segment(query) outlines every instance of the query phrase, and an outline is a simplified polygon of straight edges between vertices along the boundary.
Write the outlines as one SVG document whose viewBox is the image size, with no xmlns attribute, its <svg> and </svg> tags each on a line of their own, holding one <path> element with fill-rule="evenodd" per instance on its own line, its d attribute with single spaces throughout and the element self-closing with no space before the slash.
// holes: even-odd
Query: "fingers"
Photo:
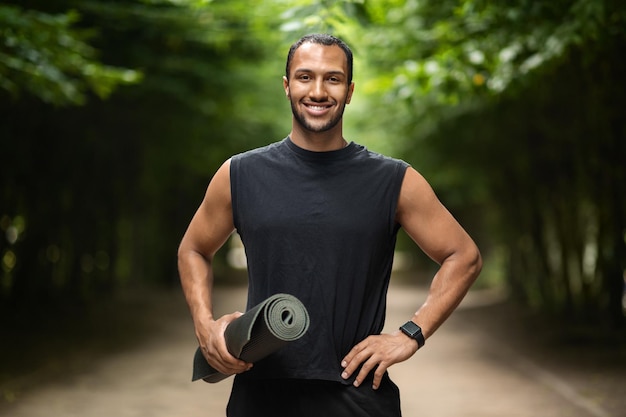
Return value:
<svg viewBox="0 0 626 417">
<path fill-rule="evenodd" d="M 235 312 L 224 316 L 210 323 L 206 327 L 204 337 L 199 337 L 201 349 L 205 358 L 210 365 L 219 372 L 226 375 L 238 374 L 249 370 L 253 364 L 241 360 L 231 355 L 227 348 L 224 336 L 224 332 L 229 323 L 244 314 L 240 312 Z"/>
<path fill-rule="evenodd" d="M 374 371 L 372 385 L 372 389 L 377 389 L 380 385 L 383 376 L 390 364 L 385 362 L 382 356 L 375 349 L 377 344 L 367 339 L 355 346 L 342 362 L 342 366 L 344 370 L 341 377 L 348 380 L 352 375 L 360 367 L 353 383 L 354 387 L 359 387 L 371 372 Z"/>
<path fill-rule="evenodd" d="M 373 389 L 378 389 L 385 373 L 390 366 L 396 363 L 406 360 L 417 351 L 417 343 L 398 332 L 393 334 L 386 334 L 370 336 L 355 346 L 343 359 L 341 365 L 344 369 L 341 376 L 345 379 L 348 379 L 360 368 L 355 378 L 353 385 L 357 387 L 361 385 L 368 375 L 373 372 L 373 380 L 372 385 Z"/>
<path fill-rule="evenodd" d="M 340 365 L 344 368 L 344 370 L 341 376 L 345 379 L 349 379 L 354 371 L 356 370 L 363 360 L 364 355 L 361 353 L 367 345 L 365 340 L 353 347 L 351 351 L 345 356 Z"/>
<path fill-rule="evenodd" d="M 248 370 L 253 366 L 251 364 L 236 358 L 229 353 L 224 344 L 224 347 L 219 346 L 213 349 L 210 345 L 202 348 L 205 357 L 211 366 L 221 373 L 225 375 L 239 374 Z"/>
</svg>

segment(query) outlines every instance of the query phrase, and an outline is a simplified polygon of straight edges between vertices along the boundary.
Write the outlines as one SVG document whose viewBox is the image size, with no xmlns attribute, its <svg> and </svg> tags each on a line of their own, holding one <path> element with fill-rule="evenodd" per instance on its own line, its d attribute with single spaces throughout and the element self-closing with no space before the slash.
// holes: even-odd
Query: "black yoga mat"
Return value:
<svg viewBox="0 0 626 417">
<path fill-rule="evenodd" d="M 309 327 L 309 317 L 305 306 L 294 296 L 287 294 L 277 294 L 270 297 L 231 322 L 225 330 L 225 339 L 228 350 L 232 355 L 247 362 L 253 363 L 271 354 L 285 345 L 302 337 Z M 210 366 L 198 347 L 194 357 L 192 382 L 202 378 L 205 382 L 215 383 L 229 377 L 220 373 Z"/>
</svg>

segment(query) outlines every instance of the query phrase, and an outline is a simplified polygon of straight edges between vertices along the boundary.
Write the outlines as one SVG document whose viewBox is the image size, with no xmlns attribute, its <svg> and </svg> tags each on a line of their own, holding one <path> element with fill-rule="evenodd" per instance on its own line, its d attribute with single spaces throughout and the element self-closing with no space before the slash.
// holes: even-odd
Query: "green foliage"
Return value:
<svg viewBox="0 0 626 417">
<path fill-rule="evenodd" d="M 283 22 L 280 28 L 285 33 L 289 35 L 291 42 L 303 35 L 309 33 L 330 33 L 349 41 L 355 28 L 355 22 L 363 22 L 366 17 L 364 10 L 364 0 L 346 0 L 336 1 L 321 0 L 317 1 L 292 1 L 293 6 L 287 9 L 282 15 Z"/>
<path fill-rule="evenodd" d="M 29 0 L 18 6 L 0 5 L 0 90 L 7 92 L 0 97 L 0 231 L 0 298 L 21 303 L 33 297 L 86 299 L 101 292 L 146 281 L 165 283 L 176 282 L 175 248 L 213 172 L 232 154 L 282 138 L 290 127 L 289 103 L 284 99 L 281 81 L 287 48 L 297 37 L 310 32 L 330 32 L 348 41 L 355 53 L 355 95 L 346 112 L 346 136 L 376 150 L 408 160 L 429 179 L 444 202 L 478 240 L 488 260 L 495 253 L 515 296 L 535 306 L 569 314 L 623 322 L 622 296 L 626 254 L 624 139 L 624 59 L 626 7 L 614 0 L 497 1 L 467 0 L 428 2 L 417 0 L 288 0 L 284 1 L 202 0 Z"/>
<path fill-rule="evenodd" d="M 386 16 L 382 19 L 380 7 L 373 10 L 374 19 L 384 23 L 363 34 L 372 51 L 374 64 L 394 63 L 392 74 L 395 78 L 396 96 L 401 99 L 413 97 L 415 101 L 432 98 L 444 104 L 455 104 L 477 95 L 489 94 L 496 95 L 506 90 L 514 81 L 518 83 L 542 68 L 554 64 L 570 47 L 590 42 L 599 42 L 615 33 L 621 33 L 626 19 L 625 11 L 611 1 L 598 1 L 578 0 L 493 2 L 470 0 L 432 3 L 410 0 L 386 9 Z M 413 102 L 422 108 L 426 105 Z M 382 44 L 387 47 L 373 48 Z"/>
<path fill-rule="evenodd" d="M 140 78 L 140 73 L 134 70 L 104 65 L 98 62 L 96 50 L 87 43 L 90 37 L 90 32 L 74 28 L 80 16 L 74 11 L 58 14 L 51 14 L 30 10 L 24 10 L 15 6 L 0 5 L 0 89 L 5 91 L 16 97 L 25 91 L 48 103 L 60 105 L 85 103 L 87 94 L 91 92 L 102 98 L 108 97 L 117 85 L 137 82 Z"/>
<path fill-rule="evenodd" d="M 372 24 L 360 37 L 367 47 L 371 69 L 366 91 L 371 95 L 360 122 L 379 141 L 389 141 L 390 135 L 400 139 L 396 149 L 425 172 L 448 206 L 468 225 L 489 231 L 490 240 L 483 240 L 484 232 L 476 234 L 485 249 L 495 242 L 497 253 L 507 253 L 507 276 L 516 296 L 537 307 L 600 322 L 623 323 L 622 295 L 624 286 L 626 214 L 624 197 L 615 191 L 624 187 L 626 174 L 621 160 L 626 154 L 622 144 L 626 126 L 621 115 L 626 105 L 618 92 L 623 90 L 624 61 L 619 51 L 626 47 L 626 7 L 617 1 L 545 1 L 487 2 L 483 1 L 403 2 L 392 7 L 371 9 Z"/>
<path fill-rule="evenodd" d="M 507 253 L 507 274 L 516 296 L 536 307 L 568 314 L 571 319 L 620 322 L 622 315 L 621 295 L 623 291 L 626 248 L 624 240 L 626 201 L 619 190 L 624 188 L 626 174 L 620 161 L 626 153 L 622 139 L 626 129 L 617 109 L 626 107 L 626 103 L 616 92 L 625 87 L 618 75 L 626 69 L 623 63 L 608 58 L 601 67 L 587 67 L 581 50 L 572 50 L 564 63 L 542 76 L 539 83 L 514 97 L 505 97 L 485 107 L 449 120 L 425 139 L 425 147 L 435 152 L 447 149 L 448 158 L 439 158 L 439 169 L 458 173 L 454 183 L 455 188 L 464 187 L 462 172 L 473 172 L 471 180 L 480 182 L 488 197 L 485 207 L 490 215 L 489 228 Z M 614 58 L 619 51 L 604 51 Z M 472 192 L 475 188 L 468 185 L 466 189 Z M 471 152 L 472 158 L 463 157 Z"/>
<path fill-rule="evenodd" d="M 47 299 L 71 297 L 79 301 L 124 285 L 146 282 L 176 282 L 175 260 L 176 246 L 213 172 L 229 155 L 281 137 L 270 109 L 279 109 L 284 99 L 281 90 L 282 64 L 266 64 L 263 57 L 274 54 L 274 42 L 262 22 L 249 17 L 248 2 L 89 1 L 76 3 L 67 1 L 66 8 L 73 7 L 81 17 L 76 33 L 91 33 L 90 46 L 107 66 L 139 69 L 143 75 L 140 83 L 121 87 L 104 102 L 94 97 L 83 106 L 56 108 L 40 103 L 36 94 L 1 101 L 0 145 L 2 149 L 0 211 L 3 232 L 16 237 L 0 241 L 2 297 L 21 303 L 36 297 Z M 27 92 L 27 81 L 13 76 L 10 80 Z M 23 224 L 16 235 L 16 218 Z"/>
</svg>

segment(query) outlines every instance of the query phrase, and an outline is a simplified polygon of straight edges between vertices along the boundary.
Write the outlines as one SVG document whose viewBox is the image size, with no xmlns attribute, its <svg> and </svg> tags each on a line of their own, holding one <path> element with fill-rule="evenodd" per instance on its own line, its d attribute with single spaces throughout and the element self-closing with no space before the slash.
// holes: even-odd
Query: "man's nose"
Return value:
<svg viewBox="0 0 626 417">
<path fill-rule="evenodd" d="M 324 80 L 322 79 L 317 79 L 313 84 L 309 94 L 311 98 L 320 101 L 326 99 L 327 95 L 327 93 L 325 87 Z"/>
</svg>

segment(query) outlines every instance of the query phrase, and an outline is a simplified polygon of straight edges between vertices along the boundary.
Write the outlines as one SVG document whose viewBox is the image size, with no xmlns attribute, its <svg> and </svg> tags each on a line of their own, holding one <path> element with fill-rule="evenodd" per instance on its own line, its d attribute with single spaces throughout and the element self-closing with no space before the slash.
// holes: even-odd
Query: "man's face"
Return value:
<svg viewBox="0 0 626 417">
<path fill-rule="evenodd" d="M 289 80 L 284 77 L 283 81 L 286 95 L 290 100 L 295 121 L 304 129 L 316 133 L 328 131 L 338 125 L 341 120 L 346 104 L 350 103 L 354 85 L 347 82 L 347 60 L 345 54 L 341 48 L 334 45 L 328 46 L 312 43 L 305 43 L 297 49 L 292 59 Z"/>
</svg>

